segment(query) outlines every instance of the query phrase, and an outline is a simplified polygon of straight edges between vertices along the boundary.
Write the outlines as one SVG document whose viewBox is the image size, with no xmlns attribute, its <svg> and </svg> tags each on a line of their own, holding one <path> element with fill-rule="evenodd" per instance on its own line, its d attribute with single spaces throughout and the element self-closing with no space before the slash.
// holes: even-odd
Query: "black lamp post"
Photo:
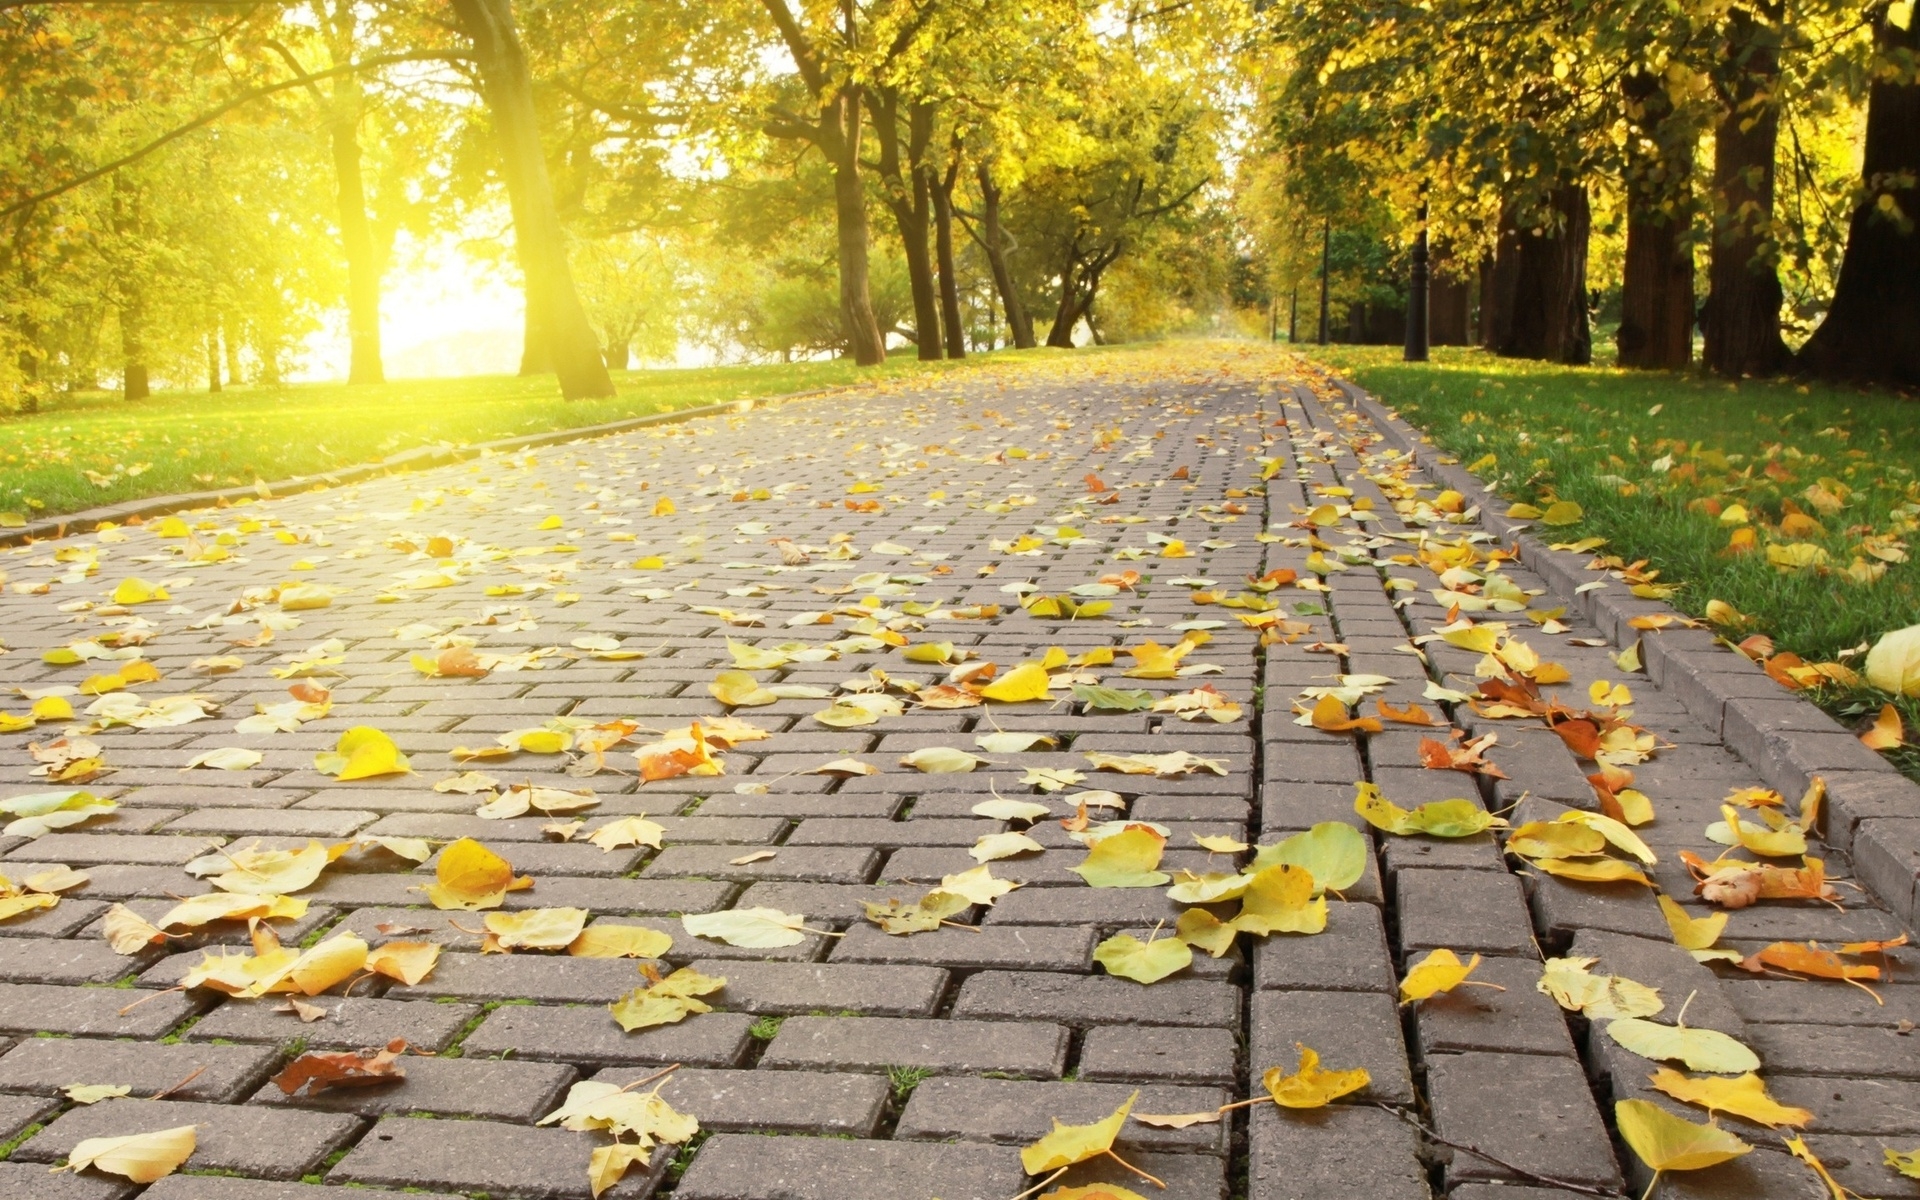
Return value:
<svg viewBox="0 0 1920 1200">
<path fill-rule="evenodd" d="M 1412 254 L 1411 276 L 1407 307 L 1404 361 L 1423 362 L 1428 360 L 1430 341 L 1429 315 L 1430 279 L 1428 226 L 1428 204 L 1423 183 L 1418 226 Z"/>
</svg>

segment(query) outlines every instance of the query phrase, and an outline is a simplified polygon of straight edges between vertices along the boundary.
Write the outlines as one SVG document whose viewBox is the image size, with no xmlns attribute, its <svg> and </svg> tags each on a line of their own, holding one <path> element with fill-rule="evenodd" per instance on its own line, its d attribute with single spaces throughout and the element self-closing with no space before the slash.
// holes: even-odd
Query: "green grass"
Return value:
<svg viewBox="0 0 1920 1200">
<path fill-rule="evenodd" d="M 1566 367 L 1497 358 L 1473 349 L 1439 348 L 1430 364 L 1403 364 L 1398 347 L 1302 347 L 1388 403 L 1511 500 L 1573 499 L 1586 511 L 1581 523 L 1554 531 L 1557 540 L 1605 536 L 1609 553 L 1648 561 L 1663 582 L 1680 585 L 1672 603 L 1696 617 L 1715 598 L 1754 618 L 1754 628 L 1809 661 L 1859 662 L 1859 649 L 1888 631 L 1920 622 L 1920 563 L 1891 563 L 1877 580 L 1862 583 L 1846 573 L 1857 561 L 1875 565 L 1866 537 L 1920 543 L 1920 401 L 1888 394 L 1782 381 L 1727 381 L 1699 375 Z M 1828 557 L 1827 569 L 1783 570 L 1768 562 L 1769 545 L 1817 545 Z M 1736 503 L 1748 509 L 1759 544 L 1753 553 L 1729 553 L 1731 527 L 1716 516 Z M 1831 690 L 1820 698 L 1835 713 L 1851 719 L 1882 694 Z M 1780 525 L 1797 507 L 1819 527 L 1794 535 Z M 1920 726 L 1920 703 L 1905 702 L 1909 729 Z M 1821 490 L 1845 503 L 1834 509 Z"/>
<path fill-rule="evenodd" d="M 421 446 L 466 444 L 596 424 L 697 405 L 953 369 L 984 360 L 924 364 L 900 356 L 865 370 L 841 360 L 760 366 L 616 372 L 616 398 L 565 402 L 552 377 L 489 376 L 392 382 L 381 385 L 310 384 L 232 389 L 222 393 L 163 392 L 131 405 L 108 393 L 81 393 L 37 414 L 0 420 L 0 510 L 30 519 L 152 496 L 248 485 L 358 465 Z"/>
</svg>

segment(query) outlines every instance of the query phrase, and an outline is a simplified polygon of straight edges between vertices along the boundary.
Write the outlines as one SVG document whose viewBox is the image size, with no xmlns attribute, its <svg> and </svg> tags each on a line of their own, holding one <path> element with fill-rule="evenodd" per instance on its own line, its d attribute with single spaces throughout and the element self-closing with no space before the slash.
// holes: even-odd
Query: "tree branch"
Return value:
<svg viewBox="0 0 1920 1200">
<path fill-rule="evenodd" d="M 211 124 L 231 112 L 261 98 L 297 87 L 311 87 L 315 81 L 332 76 L 406 62 L 464 60 L 472 56 L 459 51 L 438 50 L 408 52 L 362 60 L 252 89 L 168 132 L 129 153 L 55 186 L 33 194 L 0 208 L 0 218 L 5 218 L 110 174 L 143 158 L 186 135 Z M 10 1 L 0 0 L 0 6 Z"/>
<path fill-rule="evenodd" d="M 794 58 L 803 79 L 816 98 L 826 90 L 826 78 L 804 33 L 784 0 L 761 0 Z"/>
</svg>

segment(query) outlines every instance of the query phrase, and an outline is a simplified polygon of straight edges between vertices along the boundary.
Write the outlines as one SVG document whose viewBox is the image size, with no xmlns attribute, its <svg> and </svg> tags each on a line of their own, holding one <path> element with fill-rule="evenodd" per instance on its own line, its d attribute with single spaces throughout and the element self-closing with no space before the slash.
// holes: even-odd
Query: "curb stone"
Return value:
<svg viewBox="0 0 1920 1200">
<path fill-rule="evenodd" d="M 1647 675 L 1672 693 L 1772 788 L 1788 796 L 1802 795 L 1816 776 L 1828 781 L 1828 798 L 1820 829 L 1828 846 L 1855 855 L 1860 882 L 1905 922 L 1920 921 L 1920 789 L 1805 698 L 1778 686 L 1757 666 L 1703 630 L 1675 629 L 1647 636 L 1629 626 L 1633 616 L 1679 614 L 1671 604 L 1635 598 L 1610 587 L 1578 592 L 1579 585 L 1594 581 L 1582 555 L 1552 549 L 1524 523 L 1485 508 L 1477 515 L 1482 527 L 1517 546 L 1522 563 L 1545 578 L 1553 590 L 1592 621 L 1621 650 L 1639 640 Z M 1488 486 L 1380 400 L 1346 380 L 1335 381 L 1346 398 L 1370 418 L 1389 443 L 1446 486 L 1469 496 L 1489 494 Z M 1761 722 L 1762 710 L 1781 719 Z"/>
</svg>

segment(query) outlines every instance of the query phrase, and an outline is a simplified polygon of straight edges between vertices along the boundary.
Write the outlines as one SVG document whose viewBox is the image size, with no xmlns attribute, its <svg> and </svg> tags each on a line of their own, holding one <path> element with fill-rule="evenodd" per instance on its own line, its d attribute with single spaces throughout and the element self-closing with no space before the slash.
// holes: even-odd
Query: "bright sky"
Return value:
<svg viewBox="0 0 1920 1200">
<path fill-rule="evenodd" d="M 394 257 L 400 264 L 384 278 L 381 309 L 384 363 L 389 378 L 511 373 L 518 368 L 522 336 L 523 302 L 519 288 L 492 265 L 469 258 L 451 237 L 421 246 L 397 247 Z M 306 360 L 296 378 L 307 380 L 344 380 L 349 362 L 343 311 L 329 314 L 325 328 L 309 339 Z"/>
</svg>

